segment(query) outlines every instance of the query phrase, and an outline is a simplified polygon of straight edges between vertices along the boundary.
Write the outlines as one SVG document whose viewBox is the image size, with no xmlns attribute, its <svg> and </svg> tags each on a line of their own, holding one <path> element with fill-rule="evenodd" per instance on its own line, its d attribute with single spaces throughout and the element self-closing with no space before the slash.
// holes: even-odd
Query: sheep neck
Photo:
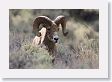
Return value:
<svg viewBox="0 0 112 82">
<path fill-rule="evenodd" d="M 50 53 L 50 54 L 54 54 L 55 48 L 55 43 L 51 41 L 46 37 L 45 36 L 44 43 L 45 45 Z"/>
</svg>

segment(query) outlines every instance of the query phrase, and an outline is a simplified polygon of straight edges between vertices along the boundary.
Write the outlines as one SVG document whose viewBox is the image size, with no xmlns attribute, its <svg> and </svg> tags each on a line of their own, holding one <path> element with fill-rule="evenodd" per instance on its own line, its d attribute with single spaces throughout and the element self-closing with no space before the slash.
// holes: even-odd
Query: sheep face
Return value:
<svg viewBox="0 0 112 82">
<path fill-rule="evenodd" d="M 52 25 L 52 26 L 47 29 L 46 36 L 48 39 L 54 43 L 57 43 L 59 39 L 58 33 L 59 29 L 57 25 L 55 24 Z"/>
</svg>

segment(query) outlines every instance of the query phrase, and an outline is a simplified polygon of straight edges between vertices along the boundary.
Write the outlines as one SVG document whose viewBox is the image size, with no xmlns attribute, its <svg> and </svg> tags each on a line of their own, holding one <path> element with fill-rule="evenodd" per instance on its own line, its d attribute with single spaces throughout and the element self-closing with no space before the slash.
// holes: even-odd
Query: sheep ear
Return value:
<svg viewBox="0 0 112 82">
<path fill-rule="evenodd" d="M 66 20 L 64 16 L 58 16 L 54 21 L 58 27 L 61 23 L 63 35 L 65 36 L 69 33 L 66 31 Z"/>
</svg>

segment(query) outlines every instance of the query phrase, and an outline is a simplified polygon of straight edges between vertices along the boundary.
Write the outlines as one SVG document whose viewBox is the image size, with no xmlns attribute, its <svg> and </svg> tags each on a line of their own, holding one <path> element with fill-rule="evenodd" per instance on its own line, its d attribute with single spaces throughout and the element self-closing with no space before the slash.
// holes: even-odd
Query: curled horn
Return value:
<svg viewBox="0 0 112 82">
<path fill-rule="evenodd" d="M 66 30 L 66 21 L 64 16 L 58 16 L 54 21 L 57 25 L 58 27 L 60 23 L 62 27 L 63 36 L 64 35 L 65 37 L 68 33 Z"/>
<path fill-rule="evenodd" d="M 52 20 L 45 16 L 39 16 L 34 20 L 33 25 L 33 31 L 35 34 L 39 34 L 38 33 L 40 29 L 39 27 L 41 23 L 42 24 L 43 24 L 45 28 L 46 26 L 46 28 L 52 25 Z"/>
</svg>

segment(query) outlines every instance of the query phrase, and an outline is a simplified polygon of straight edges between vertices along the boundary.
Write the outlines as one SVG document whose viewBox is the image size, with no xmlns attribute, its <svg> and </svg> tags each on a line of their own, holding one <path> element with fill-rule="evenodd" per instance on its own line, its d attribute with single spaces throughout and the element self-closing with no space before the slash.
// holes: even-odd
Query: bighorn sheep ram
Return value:
<svg viewBox="0 0 112 82">
<path fill-rule="evenodd" d="M 59 29 L 59 25 L 61 24 L 62 30 L 63 35 L 65 36 L 69 33 L 66 31 L 66 21 L 64 16 L 59 16 L 54 20 L 53 21 L 49 18 L 45 16 L 39 16 L 34 20 L 33 25 L 33 31 L 36 35 L 33 41 L 33 44 L 37 45 L 42 44 L 44 44 L 46 47 L 49 53 L 53 55 L 54 57 L 56 53 L 56 47 L 55 43 L 57 43 L 59 39 L 58 34 Z M 42 29 L 38 27 L 40 27 L 41 24 L 43 27 Z"/>
</svg>

